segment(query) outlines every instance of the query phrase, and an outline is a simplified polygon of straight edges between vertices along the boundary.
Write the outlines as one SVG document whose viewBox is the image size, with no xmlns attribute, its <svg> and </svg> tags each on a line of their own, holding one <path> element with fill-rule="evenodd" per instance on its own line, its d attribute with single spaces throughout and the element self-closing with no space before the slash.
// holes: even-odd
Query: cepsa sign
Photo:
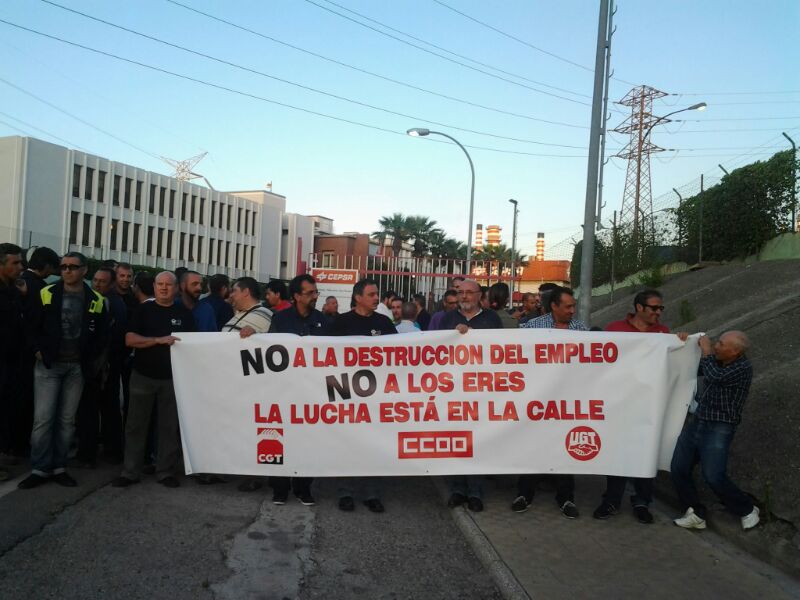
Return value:
<svg viewBox="0 0 800 600">
<path fill-rule="evenodd" d="M 472 431 L 429 431 L 425 432 L 398 432 L 398 458 L 403 459 L 457 458 L 469 458 L 473 457 L 472 436 Z"/>
<path fill-rule="evenodd" d="M 318 284 L 338 284 L 352 286 L 358 281 L 358 270 L 341 269 L 313 268 L 311 274 Z"/>
</svg>

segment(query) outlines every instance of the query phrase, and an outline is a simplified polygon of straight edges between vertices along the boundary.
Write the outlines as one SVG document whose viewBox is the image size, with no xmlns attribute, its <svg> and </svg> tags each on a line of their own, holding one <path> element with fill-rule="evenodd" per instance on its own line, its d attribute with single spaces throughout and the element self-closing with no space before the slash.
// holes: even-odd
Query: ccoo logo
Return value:
<svg viewBox="0 0 800 600">
<path fill-rule="evenodd" d="M 258 428 L 257 460 L 258 464 L 281 465 L 284 463 L 283 437 L 283 429 L 271 428 Z"/>
<path fill-rule="evenodd" d="M 593 459 L 600 452 L 601 446 L 601 442 L 599 434 L 593 429 L 587 426 L 578 426 L 569 431 L 566 438 L 565 443 L 567 453 L 575 459 L 582 461 L 587 461 Z"/>
</svg>

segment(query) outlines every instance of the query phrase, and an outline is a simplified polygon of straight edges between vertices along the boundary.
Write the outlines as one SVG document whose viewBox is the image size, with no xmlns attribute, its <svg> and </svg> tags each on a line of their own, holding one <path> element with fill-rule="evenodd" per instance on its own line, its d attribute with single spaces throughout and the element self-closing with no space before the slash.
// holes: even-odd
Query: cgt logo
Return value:
<svg viewBox="0 0 800 600">
<path fill-rule="evenodd" d="M 570 456 L 577 460 L 583 461 L 587 461 L 592 459 L 599 454 L 601 447 L 601 442 L 599 434 L 593 429 L 587 426 L 578 426 L 568 432 L 565 443 L 566 450 Z"/>
<path fill-rule="evenodd" d="M 258 438 L 257 450 L 258 454 L 257 459 L 258 464 L 282 465 L 284 462 L 283 437 L 283 429 L 271 428 L 257 428 Z"/>
<path fill-rule="evenodd" d="M 472 431 L 432 431 L 430 432 L 398 432 L 398 459 L 453 458 L 473 458 Z"/>
</svg>

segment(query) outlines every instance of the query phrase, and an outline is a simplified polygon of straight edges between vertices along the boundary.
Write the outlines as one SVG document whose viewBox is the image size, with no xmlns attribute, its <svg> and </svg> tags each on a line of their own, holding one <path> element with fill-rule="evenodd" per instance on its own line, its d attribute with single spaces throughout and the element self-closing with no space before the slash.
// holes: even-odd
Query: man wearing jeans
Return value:
<svg viewBox="0 0 800 600">
<path fill-rule="evenodd" d="M 174 301 L 178 281 L 173 273 L 164 270 L 155 277 L 155 300 L 142 303 L 134 313 L 125 336 L 126 345 L 135 350 L 130 386 L 130 403 L 125 432 L 124 468 L 120 476 L 111 483 L 115 487 L 125 487 L 139 482 L 143 465 L 152 411 L 157 409 L 157 453 L 156 476 L 158 483 L 173 489 L 181 484 L 175 476 L 179 453 L 179 427 L 170 356 L 170 346 L 181 340 L 172 333 L 195 331 L 195 322 L 189 308 Z"/>
<path fill-rule="evenodd" d="M 752 367 L 745 354 L 749 346 L 748 336 L 738 331 L 730 331 L 723 334 L 713 347 L 707 336 L 700 337 L 699 343 L 702 353 L 700 367 L 706 386 L 699 398 L 695 415 L 689 419 L 677 441 L 671 464 L 672 479 L 685 512 L 683 516 L 674 520 L 675 525 L 689 529 L 706 529 L 707 509 L 701 502 L 692 478 L 693 467 L 700 462 L 704 480 L 730 511 L 740 517 L 742 528 L 748 530 L 759 523 L 759 510 L 747 495 L 732 482 L 726 474 L 729 448 L 739 422 L 752 380 Z"/>
<path fill-rule="evenodd" d="M 67 454 L 75 431 L 75 416 L 80 400 L 85 378 L 95 378 L 102 365 L 102 352 L 107 344 L 108 326 L 108 313 L 104 297 L 90 288 L 83 280 L 87 270 L 87 260 L 81 253 L 69 252 L 60 261 L 61 281 L 43 288 L 35 310 L 34 323 L 34 348 L 37 360 L 34 370 L 34 420 L 31 442 L 32 474 L 17 485 L 22 489 L 34 488 L 51 479 L 62 486 L 74 487 L 78 484 L 66 471 Z"/>
</svg>

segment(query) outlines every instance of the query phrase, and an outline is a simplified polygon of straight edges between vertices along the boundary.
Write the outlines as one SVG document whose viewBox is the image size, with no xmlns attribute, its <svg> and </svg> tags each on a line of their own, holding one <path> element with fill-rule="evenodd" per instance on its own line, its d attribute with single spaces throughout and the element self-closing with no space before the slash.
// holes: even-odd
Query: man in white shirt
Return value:
<svg viewBox="0 0 800 600">
<path fill-rule="evenodd" d="M 396 298 L 397 294 L 392 290 L 386 290 L 382 295 L 381 301 L 378 305 L 374 311 L 385 316 L 391 320 L 393 320 L 391 305 L 392 301 Z"/>
<path fill-rule="evenodd" d="M 415 321 L 417 314 L 417 305 L 413 302 L 403 302 L 401 309 L 401 319 L 399 323 L 396 327 L 398 333 L 421 333 L 421 330 Z"/>
</svg>

